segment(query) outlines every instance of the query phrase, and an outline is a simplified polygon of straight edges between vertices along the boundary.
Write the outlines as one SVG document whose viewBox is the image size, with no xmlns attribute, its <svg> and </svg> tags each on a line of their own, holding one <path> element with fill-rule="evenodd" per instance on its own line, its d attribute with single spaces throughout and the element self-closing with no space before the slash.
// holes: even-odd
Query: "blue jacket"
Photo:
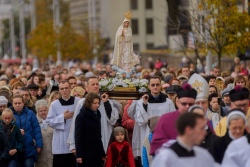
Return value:
<svg viewBox="0 0 250 167">
<path fill-rule="evenodd" d="M 143 146 L 142 151 L 142 159 L 143 167 L 149 167 L 150 164 L 149 163 L 148 155 L 147 151 L 146 146 Z M 151 144 L 153 136 L 153 135 L 154 134 L 150 132 L 148 136 L 148 140 Z"/>
<path fill-rule="evenodd" d="M 12 109 L 14 116 L 16 120 L 16 125 L 17 125 L 19 129 L 24 129 L 25 133 L 23 137 L 24 141 L 24 154 L 25 158 L 32 157 L 36 158 L 37 156 L 36 148 L 42 148 L 43 146 L 42 140 L 41 129 L 39 125 L 38 121 L 33 111 L 30 110 L 26 107 L 24 107 L 22 111 L 19 113 L 16 112 L 13 107 L 10 107 L 10 109 Z"/>
</svg>

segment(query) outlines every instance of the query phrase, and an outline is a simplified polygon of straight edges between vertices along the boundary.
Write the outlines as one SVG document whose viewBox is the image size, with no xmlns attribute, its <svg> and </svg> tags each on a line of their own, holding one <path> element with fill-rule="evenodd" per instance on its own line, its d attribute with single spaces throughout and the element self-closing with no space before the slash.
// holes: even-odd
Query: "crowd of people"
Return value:
<svg viewBox="0 0 250 167">
<path fill-rule="evenodd" d="M 12 65 L 1 69 L 0 86 L 0 167 L 63 167 L 103 167 L 157 167 L 174 166 L 211 167 L 215 166 L 230 167 L 249 167 L 250 161 L 247 155 L 250 151 L 250 134 L 249 83 L 249 70 L 236 59 L 231 71 L 221 71 L 219 67 L 215 66 L 209 75 L 198 71 L 190 64 L 186 64 L 178 70 L 176 66 L 164 64 L 158 59 L 155 64 L 151 64 L 147 67 L 137 66 L 136 73 L 130 78 L 148 79 L 148 93 L 143 94 L 139 100 L 124 100 L 110 99 L 108 92 L 100 93 L 99 81 L 104 78 L 112 78 L 116 76 L 110 65 L 103 65 L 99 64 L 93 69 L 90 64 L 84 64 L 76 62 L 70 62 L 68 68 L 52 65 L 48 65 L 38 68 L 33 68 L 27 64 L 22 66 Z"/>
</svg>

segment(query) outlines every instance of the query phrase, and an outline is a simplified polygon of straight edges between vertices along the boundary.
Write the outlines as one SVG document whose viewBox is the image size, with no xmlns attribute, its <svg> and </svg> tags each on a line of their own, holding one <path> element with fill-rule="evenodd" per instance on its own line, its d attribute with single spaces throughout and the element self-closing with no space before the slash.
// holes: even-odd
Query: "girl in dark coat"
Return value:
<svg viewBox="0 0 250 167">
<path fill-rule="evenodd" d="M 111 133 L 110 143 L 108 148 L 107 155 L 106 167 L 135 167 L 134 157 L 133 154 L 132 149 L 128 142 L 128 136 L 125 129 L 123 127 L 117 126 L 119 127 L 114 128 L 112 135 Z"/>
<path fill-rule="evenodd" d="M 21 134 L 20 130 L 16 125 L 14 120 L 14 116 L 12 112 L 9 108 L 7 108 L 3 110 L 2 115 L 2 120 L 4 120 L 0 122 L 0 125 L 7 137 L 10 148 L 10 149 L 9 153 L 8 151 L 9 157 L 8 167 L 14 167 L 18 166 L 18 152 L 19 154 L 22 150 L 23 152 L 23 137 Z"/>
<path fill-rule="evenodd" d="M 100 102 L 100 98 L 97 94 L 93 93 L 89 93 L 86 97 L 84 104 L 80 111 L 79 115 L 76 117 L 75 126 L 75 134 L 76 154 L 78 166 L 79 167 L 103 167 L 103 160 L 105 160 L 105 153 L 102 142 L 101 138 L 101 124 L 100 120 L 101 116 L 100 112 L 98 109 Z"/>
</svg>

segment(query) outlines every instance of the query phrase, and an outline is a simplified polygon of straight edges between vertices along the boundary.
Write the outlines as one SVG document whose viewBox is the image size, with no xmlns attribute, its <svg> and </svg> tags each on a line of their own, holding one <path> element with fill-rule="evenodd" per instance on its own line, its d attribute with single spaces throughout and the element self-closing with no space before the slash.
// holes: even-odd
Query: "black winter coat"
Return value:
<svg viewBox="0 0 250 167">
<path fill-rule="evenodd" d="M 1 129 L 0 132 L 0 165 L 1 167 L 5 167 L 7 166 L 6 164 L 7 160 L 9 157 L 9 151 L 10 149 L 7 137 L 3 131 Z"/>
<path fill-rule="evenodd" d="M 79 114 L 76 118 L 75 125 L 75 136 L 76 150 L 76 154 L 77 158 L 82 158 L 83 163 L 82 164 L 78 164 L 78 167 L 102 167 L 103 165 L 102 157 L 105 157 L 105 153 L 102 142 L 101 137 L 102 139 L 101 132 L 101 123 L 100 121 L 101 115 L 98 109 L 96 114 L 93 110 L 91 110 L 84 107 L 82 107 Z"/>
<path fill-rule="evenodd" d="M 226 134 L 225 135 L 225 136 L 217 138 L 214 142 L 212 149 L 212 155 L 214 159 L 216 162 L 221 164 L 226 150 L 228 146 L 231 142 L 232 140 L 229 135 L 228 130 Z"/>
<path fill-rule="evenodd" d="M 207 135 L 206 135 L 204 140 L 203 141 L 200 145 L 201 147 L 207 150 L 208 150 L 209 153 L 212 154 L 212 150 L 213 146 L 215 140 L 219 138 L 219 137 L 214 134 L 210 129 L 209 127 L 206 131 L 207 131 Z"/>
</svg>

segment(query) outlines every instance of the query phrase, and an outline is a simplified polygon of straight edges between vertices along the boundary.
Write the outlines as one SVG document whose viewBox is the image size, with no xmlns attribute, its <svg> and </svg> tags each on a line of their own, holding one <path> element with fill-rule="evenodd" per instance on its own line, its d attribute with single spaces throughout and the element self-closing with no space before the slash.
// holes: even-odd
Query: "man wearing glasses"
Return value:
<svg viewBox="0 0 250 167">
<path fill-rule="evenodd" d="M 140 100 L 134 100 L 131 105 L 128 109 L 128 113 L 131 118 L 135 120 L 135 122 L 132 140 L 132 146 L 134 157 L 138 157 L 137 158 L 140 163 L 140 159 L 142 148 L 142 143 L 145 137 L 149 135 L 148 120 L 151 118 L 155 116 L 160 116 L 166 113 L 170 112 L 175 111 L 175 107 L 173 103 L 165 94 L 161 93 L 162 88 L 161 83 L 161 79 L 158 77 L 152 77 L 150 78 L 149 79 L 148 87 L 150 91 L 150 93 L 148 94 L 144 94 Z"/>
<path fill-rule="evenodd" d="M 169 113 L 162 115 L 154 131 L 153 139 L 152 140 L 150 153 L 151 155 L 155 155 L 157 150 L 165 143 L 169 141 L 170 145 L 175 141 L 178 134 L 176 128 L 175 124 L 180 115 L 188 111 L 190 107 L 194 105 L 197 94 L 197 91 L 191 87 L 192 86 L 188 84 L 184 84 L 178 91 L 177 89 L 177 95 L 176 104 L 178 108 L 178 110 L 174 112 Z"/>
<path fill-rule="evenodd" d="M 49 126 L 54 129 L 52 143 L 53 163 L 53 167 L 62 167 L 60 166 L 75 167 L 76 165 L 76 160 L 74 154 L 69 151 L 69 145 L 67 144 L 67 140 L 69 133 L 70 127 L 74 113 L 76 105 L 80 98 L 70 96 L 70 92 L 71 90 L 70 85 L 68 81 L 62 81 L 59 85 L 59 92 L 61 93 L 62 97 L 52 102 L 48 113 L 47 120 L 46 120 Z"/>
<path fill-rule="evenodd" d="M 234 86 L 236 87 L 229 92 L 229 96 L 231 101 L 231 109 L 235 109 L 238 108 L 243 110 L 247 119 L 250 115 L 249 100 L 249 90 L 246 88 L 239 86 Z M 227 117 L 223 117 L 225 118 L 221 119 L 215 130 L 216 135 L 219 136 L 223 136 L 226 134 L 227 128 L 226 124 L 227 120 Z"/>
</svg>

